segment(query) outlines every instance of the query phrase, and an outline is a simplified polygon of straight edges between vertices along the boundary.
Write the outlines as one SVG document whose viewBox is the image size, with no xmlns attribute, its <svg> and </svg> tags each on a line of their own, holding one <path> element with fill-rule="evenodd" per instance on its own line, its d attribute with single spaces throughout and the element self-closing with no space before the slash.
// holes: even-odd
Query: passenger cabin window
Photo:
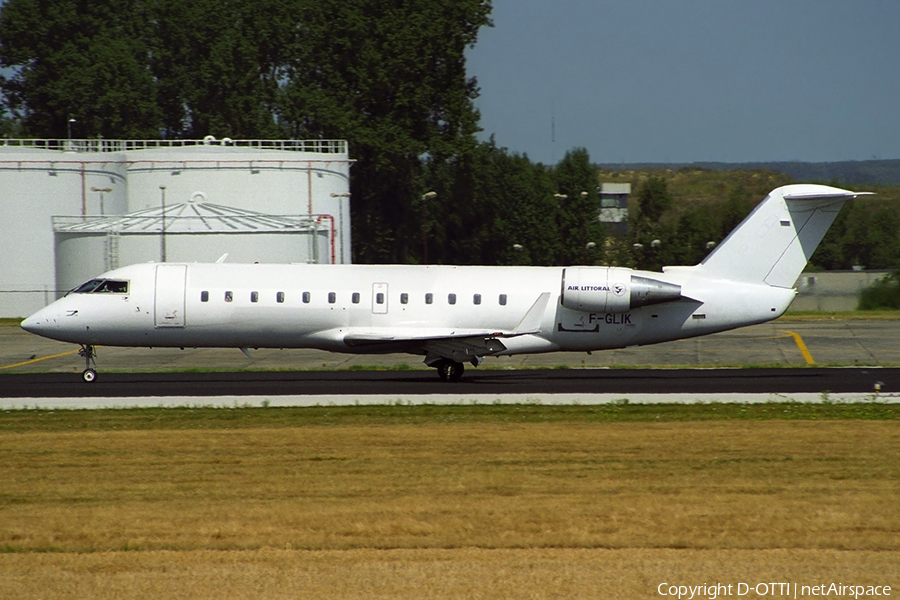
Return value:
<svg viewBox="0 0 900 600">
<path fill-rule="evenodd" d="M 455 293 L 449 293 L 448 296 L 448 303 L 452 305 L 456 304 L 457 297 Z"/>
<path fill-rule="evenodd" d="M 74 293 L 119 293 L 123 294 L 128 293 L 128 281 L 119 280 L 93 279 L 83 284 L 74 290 Z"/>
<path fill-rule="evenodd" d="M 232 302 L 233 300 L 233 292 L 231 291 L 226 291 L 224 297 L 225 302 Z"/>
<path fill-rule="evenodd" d="M 354 304 L 359 304 L 360 300 L 360 293 L 356 292 L 354 292 L 351 297 L 353 305 Z"/>
<path fill-rule="evenodd" d="M 334 292 L 329 292 L 328 295 L 328 302 L 333 305 L 336 301 L 336 293 Z"/>
<path fill-rule="evenodd" d="M 408 302 L 409 298 L 408 293 L 401 293 L 400 298 L 400 303 L 403 304 L 408 304 Z"/>
<path fill-rule="evenodd" d="M 507 305 L 507 295 L 505 294 L 500 294 L 499 297 L 499 304 L 503 306 Z"/>
<path fill-rule="evenodd" d="M 257 303 L 259 298 L 259 296 L 258 292 L 254 291 L 252 291 L 250 295 L 250 299 L 251 303 Z"/>
<path fill-rule="evenodd" d="M 285 297 L 285 293 L 280 291 L 281 292 L 277 292 L 276 297 L 277 304 L 278 303 L 284 303 Z"/>
<path fill-rule="evenodd" d="M 474 294 L 473 299 L 473 304 L 477 305 L 481 305 L 482 298 L 481 294 Z"/>
<path fill-rule="evenodd" d="M 208 302 L 209 300 L 209 292 L 207 291 L 201 291 L 200 298 L 201 302 Z"/>
<path fill-rule="evenodd" d="M 425 303 L 428 304 L 432 304 L 433 302 L 433 294 L 431 293 L 426 293 L 425 298 Z"/>
<path fill-rule="evenodd" d="M 311 293 L 307 291 L 302 293 L 302 302 L 305 303 L 310 303 L 311 299 Z"/>
</svg>

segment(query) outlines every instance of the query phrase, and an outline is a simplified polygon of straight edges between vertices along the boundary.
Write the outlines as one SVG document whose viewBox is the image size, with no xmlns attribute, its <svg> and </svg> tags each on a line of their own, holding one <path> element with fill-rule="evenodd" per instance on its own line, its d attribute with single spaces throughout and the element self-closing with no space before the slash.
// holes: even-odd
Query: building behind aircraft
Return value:
<svg viewBox="0 0 900 600">
<path fill-rule="evenodd" d="M 350 263 L 349 172 L 351 162 L 345 140 L 218 140 L 209 136 L 203 140 L 4 140 L 0 146 L 0 172 L 5 186 L 0 201 L 4 217 L 0 222 L 0 255 L 16 259 L 0 261 L 0 317 L 18 317 L 37 310 L 96 272 L 135 262 L 156 261 L 212 261 L 229 251 L 233 261 L 251 261 Z M 241 248 L 265 247 L 267 252 L 241 256 Z"/>
</svg>

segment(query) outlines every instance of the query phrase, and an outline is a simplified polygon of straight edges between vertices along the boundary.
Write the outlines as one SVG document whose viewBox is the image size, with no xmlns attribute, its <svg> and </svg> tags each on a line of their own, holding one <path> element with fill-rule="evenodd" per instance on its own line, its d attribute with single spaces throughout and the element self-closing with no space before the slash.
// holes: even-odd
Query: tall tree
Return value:
<svg viewBox="0 0 900 600">
<path fill-rule="evenodd" d="M 14 69 L 14 74 L 0 80 L 6 106 L 22 123 L 25 135 L 53 138 L 66 138 L 70 127 L 76 137 L 96 136 L 133 138 L 156 137 L 160 120 L 154 77 L 149 68 L 152 22 L 149 3 L 145 0 L 97 0 L 73 2 L 29 0 L 8 0 L 0 12 L 0 67 Z"/>
<path fill-rule="evenodd" d="M 671 259 L 681 255 L 677 246 L 675 228 L 662 223 L 661 219 L 664 213 L 672 207 L 674 201 L 669 191 L 667 181 L 661 177 L 651 176 L 640 186 L 637 196 L 637 204 L 630 217 L 629 232 L 633 242 L 633 264 L 642 269 L 657 269 L 666 264 L 678 264 Z"/>
<path fill-rule="evenodd" d="M 673 205 L 673 199 L 668 190 L 668 186 L 664 178 L 654 176 L 650 176 L 641 186 L 637 196 L 638 203 L 637 210 L 637 218 L 645 223 L 650 224 L 658 223 L 664 212 L 665 212 Z"/>
<path fill-rule="evenodd" d="M 678 254 L 676 258 L 677 264 L 683 264 L 690 265 L 699 263 L 711 250 L 712 245 L 721 240 L 720 236 L 722 227 L 711 206 L 704 204 L 687 210 L 680 216 L 677 226 L 675 241 L 675 249 Z"/>
<path fill-rule="evenodd" d="M 731 190 L 721 210 L 721 221 L 720 238 L 727 236 L 749 213 L 752 209 L 752 199 L 750 194 L 742 184 L 739 184 Z"/>
<path fill-rule="evenodd" d="M 605 230 L 599 219 L 598 171 L 590 162 L 588 151 L 584 148 L 576 148 L 569 151 L 551 172 L 556 186 L 557 216 L 559 231 L 559 264 L 593 264 L 604 246 Z"/>
<path fill-rule="evenodd" d="M 155 22 L 152 67 L 158 81 L 160 104 L 164 117 L 163 125 L 166 136 L 199 138 L 208 135 L 237 138 L 272 138 L 280 135 L 275 119 L 278 90 L 283 81 L 294 32 L 297 28 L 300 11 L 309 0 L 156 0 L 154 7 Z M 326 61 L 331 57 L 321 56 L 319 60 Z"/>
<path fill-rule="evenodd" d="M 472 264 L 509 264 L 544 265 L 557 264 L 559 231 L 553 218 L 557 205 L 553 196 L 555 185 L 548 170 L 541 165 L 533 163 L 525 156 L 510 153 L 504 148 L 497 148 L 492 139 L 454 160 L 430 164 L 426 176 L 430 188 L 439 194 L 427 207 L 426 231 L 430 262 Z M 452 203 L 440 201 L 441 198 L 453 198 Z"/>
<path fill-rule="evenodd" d="M 465 49 L 475 43 L 479 28 L 489 24 L 490 3 L 486 0 L 412 0 L 400 3 L 393 0 L 325 0 L 307 3 L 299 15 L 299 24 L 280 102 L 279 119 L 293 137 L 347 138 L 357 163 L 352 170 L 353 198 L 354 260 L 365 262 L 404 262 L 415 260 L 419 227 L 418 202 L 426 187 L 423 177 L 427 164 L 455 160 L 475 148 L 478 114 L 471 101 L 477 96 L 476 82 L 465 73 Z M 440 202 L 451 205 L 457 200 L 443 197 Z"/>
</svg>

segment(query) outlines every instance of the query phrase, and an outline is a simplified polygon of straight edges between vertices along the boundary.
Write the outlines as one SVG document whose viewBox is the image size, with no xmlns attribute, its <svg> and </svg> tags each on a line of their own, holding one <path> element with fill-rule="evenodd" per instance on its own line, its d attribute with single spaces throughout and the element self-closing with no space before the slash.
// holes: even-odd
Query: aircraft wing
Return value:
<svg viewBox="0 0 900 600">
<path fill-rule="evenodd" d="M 364 330 L 350 331 L 342 338 L 346 345 L 359 351 L 382 352 L 405 352 L 418 353 L 460 361 L 497 353 L 507 349 L 500 339 L 539 333 L 542 318 L 550 298 L 550 292 L 544 292 L 539 296 L 514 329 L 505 331 L 489 330 L 457 329 L 438 330 L 430 329 L 415 329 L 399 327 L 383 328 L 371 328 Z"/>
<path fill-rule="evenodd" d="M 431 354 L 447 357 L 452 355 L 483 356 L 496 353 L 506 349 L 505 345 L 498 339 L 505 336 L 503 332 L 476 331 L 451 331 L 421 335 L 416 335 L 402 328 L 378 331 L 350 332 L 342 339 L 347 346 L 362 352 L 405 352 Z"/>
</svg>

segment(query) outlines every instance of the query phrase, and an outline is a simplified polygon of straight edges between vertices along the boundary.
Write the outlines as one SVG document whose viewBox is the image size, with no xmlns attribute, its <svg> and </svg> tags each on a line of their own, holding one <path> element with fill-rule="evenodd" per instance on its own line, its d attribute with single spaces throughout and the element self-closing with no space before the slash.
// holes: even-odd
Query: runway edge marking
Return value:
<svg viewBox="0 0 900 600">
<path fill-rule="evenodd" d="M 900 403 L 900 393 L 879 393 L 791 393 L 750 394 L 734 393 L 712 394 L 458 394 L 383 395 L 243 396 L 209 396 L 137 397 L 131 398 L 111 397 L 89 398 L 0 398 L 0 410 L 57 409 L 83 410 L 149 408 L 220 408 L 224 409 L 245 408 L 390 405 L 506 405 L 511 404 L 552 406 L 622 404 L 644 405 L 663 404 L 775 404 L 801 403 L 806 404 L 849 404 L 854 403 L 893 404 Z"/>
</svg>

